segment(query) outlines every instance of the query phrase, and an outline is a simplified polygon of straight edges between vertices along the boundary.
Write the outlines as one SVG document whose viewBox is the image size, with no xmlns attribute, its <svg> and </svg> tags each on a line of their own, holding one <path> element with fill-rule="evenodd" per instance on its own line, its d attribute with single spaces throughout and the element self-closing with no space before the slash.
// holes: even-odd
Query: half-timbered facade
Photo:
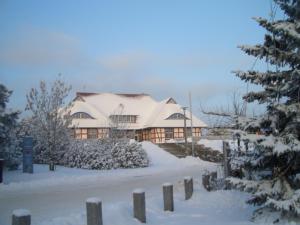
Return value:
<svg viewBox="0 0 300 225">
<path fill-rule="evenodd" d="M 185 135 L 184 122 L 186 122 L 187 132 L 187 137 L 195 137 L 199 139 L 201 135 L 201 129 L 207 125 L 194 115 L 190 118 L 190 112 L 186 111 L 185 117 L 182 108 L 172 97 L 159 102 L 155 101 L 152 97 L 146 94 L 123 94 L 101 93 L 83 93 L 81 92 L 76 95 L 71 108 L 72 124 L 72 135 L 77 139 L 102 138 L 106 138 L 114 134 L 119 133 L 135 139 L 139 141 L 148 140 L 154 143 L 163 143 L 175 140 L 180 141 L 184 140 Z M 193 129 L 191 129 L 191 119 L 193 122 Z"/>
</svg>

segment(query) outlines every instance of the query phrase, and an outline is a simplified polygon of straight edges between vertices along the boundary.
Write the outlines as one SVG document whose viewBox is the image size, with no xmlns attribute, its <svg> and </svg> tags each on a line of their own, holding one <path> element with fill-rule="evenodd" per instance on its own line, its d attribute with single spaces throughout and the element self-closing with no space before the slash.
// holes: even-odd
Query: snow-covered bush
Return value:
<svg viewBox="0 0 300 225">
<path fill-rule="evenodd" d="M 141 144 L 127 140 L 120 140 L 114 143 L 109 139 L 100 140 L 98 139 L 88 139 L 86 140 L 72 140 L 68 150 L 67 149 L 60 163 L 62 165 L 72 167 L 90 169 L 99 169 L 126 168 L 144 167 L 148 166 L 148 159 L 146 154 L 144 150 L 142 149 Z"/>
<path fill-rule="evenodd" d="M 149 162 L 146 152 L 143 150 L 141 144 L 136 142 L 131 142 L 127 140 L 123 140 L 118 142 L 113 146 L 112 151 L 112 155 L 114 163 L 114 168 L 129 168 L 144 167 L 148 166 Z"/>
<path fill-rule="evenodd" d="M 111 152 L 112 144 L 107 141 L 103 140 L 93 139 L 86 140 L 72 140 L 62 159 L 61 160 L 60 164 L 71 167 L 81 168 L 88 169 L 109 169 L 113 168 L 113 162 Z"/>
</svg>

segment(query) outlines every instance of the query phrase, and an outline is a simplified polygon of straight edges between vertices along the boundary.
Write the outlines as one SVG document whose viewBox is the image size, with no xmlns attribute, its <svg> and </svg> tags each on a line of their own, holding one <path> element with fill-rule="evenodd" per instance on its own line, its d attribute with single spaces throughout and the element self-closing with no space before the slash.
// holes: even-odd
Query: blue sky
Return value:
<svg viewBox="0 0 300 225">
<path fill-rule="evenodd" d="M 257 44 L 263 41 L 264 30 L 251 18 L 258 15 L 269 19 L 270 0 L 238 0 L 216 1 L 189 0 L 183 1 L 156 0 L 82 1 L 76 0 L 20 1 L 0 0 L 0 82 L 5 84 L 9 89 L 14 91 L 10 101 L 10 107 L 24 110 L 26 103 L 26 95 L 31 87 L 37 87 L 40 80 L 51 82 L 61 73 L 64 80 L 73 87 L 70 98 L 74 97 L 76 91 L 131 93 L 148 93 L 159 101 L 171 96 L 185 106 L 188 102 L 188 91 L 192 92 L 194 109 L 198 112 L 200 103 L 206 106 L 227 105 L 231 94 L 234 90 L 245 91 L 246 85 L 234 76 L 230 71 L 240 69 L 246 70 L 251 68 L 255 59 L 246 55 L 236 47 L 241 44 Z"/>
</svg>

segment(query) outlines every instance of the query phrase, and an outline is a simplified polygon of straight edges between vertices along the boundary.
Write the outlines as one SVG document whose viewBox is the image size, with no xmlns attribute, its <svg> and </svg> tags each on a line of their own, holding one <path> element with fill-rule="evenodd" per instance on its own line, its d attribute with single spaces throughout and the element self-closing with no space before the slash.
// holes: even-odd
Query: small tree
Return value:
<svg viewBox="0 0 300 225">
<path fill-rule="evenodd" d="M 41 80 L 39 88 L 40 89 L 32 88 L 27 97 L 27 105 L 26 109 L 32 112 L 31 128 L 30 131 L 36 142 L 35 149 L 36 158 L 39 162 L 48 163 L 50 170 L 54 170 L 54 165 L 58 163 L 64 152 L 66 146 L 69 142 L 69 132 L 68 127 L 71 122 L 70 112 L 68 111 L 68 107 L 64 107 L 65 103 L 64 101 L 72 87 L 67 85 L 61 80 L 58 79 L 54 81 L 49 91 L 45 82 Z"/>
<path fill-rule="evenodd" d="M 262 86 L 262 91 L 255 92 L 251 92 L 244 96 L 244 99 L 249 102 L 257 101 L 267 105 L 267 111 L 265 115 L 253 121 L 245 120 L 241 122 L 243 130 L 240 133 L 243 139 L 253 144 L 254 148 L 250 151 L 245 153 L 241 156 L 237 156 L 233 160 L 237 161 L 244 172 L 244 179 L 231 178 L 232 185 L 253 194 L 248 203 L 262 206 L 255 212 L 255 217 L 272 213 L 278 214 L 278 220 L 286 218 L 290 220 L 298 220 L 300 215 L 300 184 L 299 180 L 300 174 L 300 54 L 300 0 L 274 0 L 284 12 L 287 17 L 283 20 L 271 21 L 261 18 L 254 19 L 269 32 L 265 36 L 264 43 L 253 46 L 241 46 L 240 48 L 248 54 L 264 60 L 271 65 L 268 70 L 264 72 L 256 71 L 235 71 L 236 75 L 243 80 Z M 253 134 L 254 130 L 259 131 L 258 134 Z M 248 132 L 252 130 L 252 134 Z"/>
<path fill-rule="evenodd" d="M 15 169 L 20 163 L 20 159 L 21 153 L 17 136 L 17 120 L 20 113 L 19 111 L 10 111 L 6 109 L 7 104 L 9 100 L 9 98 L 13 91 L 9 91 L 3 84 L 0 84 L 0 158 L 3 158 L 5 161 L 5 165 L 11 169 Z"/>
</svg>

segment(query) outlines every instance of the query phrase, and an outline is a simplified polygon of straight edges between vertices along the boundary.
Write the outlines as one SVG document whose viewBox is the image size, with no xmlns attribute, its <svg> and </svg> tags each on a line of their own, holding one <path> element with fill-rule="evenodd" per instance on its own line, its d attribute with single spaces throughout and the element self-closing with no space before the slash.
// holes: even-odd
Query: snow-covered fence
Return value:
<svg viewBox="0 0 300 225">
<path fill-rule="evenodd" d="M 138 219 L 140 222 L 145 223 L 146 223 L 146 208 L 145 195 L 145 191 L 141 189 L 137 189 L 133 191 L 133 202 L 134 218 Z"/>
<path fill-rule="evenodd" d="M 102 203 L 100 199 L 96 198 L 90 198 L 86 200 L 86 209 L 87 221 L 87 225 L 103 225 L 102 212 Z"/>
<path fill-rule="evenodd" d="M 190 176 L 184 178 L 185 197 L 185 200 L 187 200 L 191 198 L 193 194 L 193 181 L 192 177 L 188 177 Z"/>
<path fill-rule="evenodd" d="M 31 216 L 30 211 L 29 211 L 25 209 L 18 209 L 13 211 L 12 220 L 12 225 L 30 225 L 31 223 Z"/>
<path fill-rule="evenodd" d="M 220 166 L 221 171 L 208 172 L 202 175 L 202 183 L 205 189 L 208 191 L 223 189 L 228 189 L 230 188 L 229 184 L 226 180 L 227 177 L 231 176 L 232 171 L 231 173 L 230 157 L 231 151 L 229 143 L 227 141 L 223 141 L 223 162 Z"/>
<path fill-rule="evenodd" d="M 164 210 L 167 211 L 174 211 L 174 207 L 173 194 L 173 185 L 170 183 L 166 183 L 164 184 L 163 185 L 163 194 L 164 206 Z"/>
</svg>

